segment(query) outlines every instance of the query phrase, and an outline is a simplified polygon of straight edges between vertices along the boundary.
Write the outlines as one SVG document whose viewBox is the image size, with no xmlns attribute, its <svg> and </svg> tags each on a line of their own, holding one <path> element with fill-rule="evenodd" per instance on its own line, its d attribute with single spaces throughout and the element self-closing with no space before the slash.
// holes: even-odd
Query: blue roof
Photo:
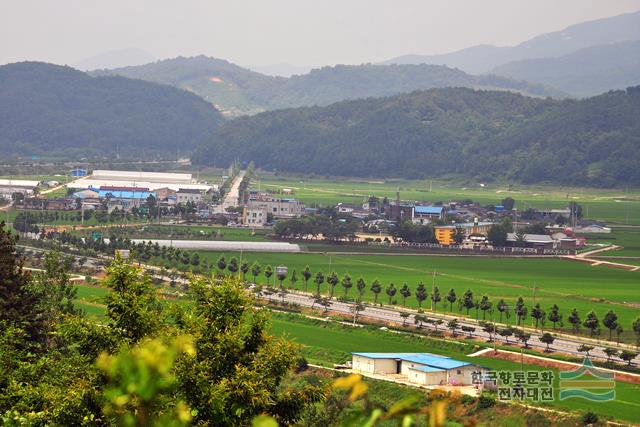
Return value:
<svg viewBox="0 0 640 427">
<path fill-rule="evenodd" d="M 98 190 L 99 197 L 102 198 L 106 197 L 109 193 L 113 198 L 132 199 L 147 199 L 151 195 L 156 197 L 156 193 L 152 192 L 144 191 L 130 191 L 108 190 Z"/>
<path fill-rule="evenodd" d="M 426 353 L 351 353 L 354 355 L 375 359 L 398 359 L 405 361 L 426 365 L 433 368 L 449 370 L 471 365 L 471 363 L 459 361 L 448 357 L 435 355 Z"/>
<path fill-rule="evenodd" d="M 441 214 L 443 210 L 443 207 L 439 206 L 415 206 L 415 213 L 420 214 Z"/>
<path fill-rule="evenodd" d="M 471 363 L 455 360 L 447 357 L 438 356 L 422 353 L 415 353 L 413 354 L 408 354 L 401 358 L 401 360 L 406 361 L 417 363 L 437 368 L 449 370 L 465 366 L 471 365 Z"/>
<path fill-rule="evenodd" d="M 433 372 L 442 372 L 445 370 L 428 366 L 418 366 L 410 368 L 410 369 L 423 372 L 428 372 L 426 373 Z"/>
</svg>

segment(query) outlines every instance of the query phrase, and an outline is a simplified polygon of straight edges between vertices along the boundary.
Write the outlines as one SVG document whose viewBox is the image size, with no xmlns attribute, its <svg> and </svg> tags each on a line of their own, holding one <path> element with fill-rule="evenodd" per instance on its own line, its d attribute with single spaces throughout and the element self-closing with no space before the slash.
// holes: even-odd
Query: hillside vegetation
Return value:
<svg viewBox="0 0 640 427">
<path fill-rule="evenodd" d="M 168 86 L 120 77 L 93 77 L 72 68 L 37 62 L 23 62 L 0 67 L 0 149 L 3 157 L 41 155 L 59 155 L 67 158 L 113 154 L 144 156 L 188 151 L 208 140 L 224 119 L 217 110 L 197 96 Z"/>
<path fill-rule="evenodd" d="M 491 72 L 498 75 L 535 82 L 556 87 L 574 96 L 590 96 L 602 93 L 612 89 L 621 89 L 640 84 L 640 41 L 636 40 L 587 48 L 567 55 L 553 58 L 532 59 L 512 62 L 496 68 Z"/>
<path fill-rule="evenodd" d="M 97 71 L 93 75 L 117 75 L 171 85 L 197 94 L 223 111 L 230 117 L 284 108 L 319 105 L 324 106 L 343 100 L 385 96 L 425 89 L 456 86 L 477 88 L 510 90 L 544 97 L 548 96 L 563 97 L 563 92 L 544 86 L 492 75 L 472 76 L 459 70 L 437 65 L 341 65 L 316 69 L 307 74 L 292 76 L 288 78 L 268 76 L 248 70 L 221 59 L 200 56 L 189 58 L 180 57 L 139 66 Z"/>
<path fill-rule="evenodd" d="M 507 179 L 529 183 L 542 182 L 606 186 L 620 184 L 640 184 L 640 97 L 640 88 L 636 87 L 579 101 L 573 100 L 558 101 L 533 98 L 502 91 L 480 91 L 462 88 L 435 89 L 390 97 L 341 102 L 325 107 L 309 107 L 270 112 L 234 120 L 221 127 L 212 141 L 201 148 L 195 158 L 203 164 L 226 164 L 234 159 L 252 160 L 260 167 L 272 170 L 345 176 L 424 178 L 455 174 L 487 180 Z"/>
</svg>

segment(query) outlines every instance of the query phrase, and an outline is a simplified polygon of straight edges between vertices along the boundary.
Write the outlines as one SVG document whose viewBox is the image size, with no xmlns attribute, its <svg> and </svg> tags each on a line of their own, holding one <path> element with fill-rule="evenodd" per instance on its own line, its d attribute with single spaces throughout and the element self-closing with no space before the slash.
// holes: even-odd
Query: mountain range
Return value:
<svg viewBox="0 0 640 427">
<path fill-rule="evenodd" d="M 278 109 L 303 106 L 326 105 L 343 100 L 385 96 L 425 89 L 456 86 L 479 88 L 511 90 L 542 97 L 550 96 L 559 97 L 567 96 L 563 92 L 540 85 L 491 75 L 473 76 L 458 70 L 436 65 L 341 65 L 316 69 L 306 74 L 292 76 L 288 78 L 269 76 L 251 71 L 221 59 L 200 56 L 188 58 L 181 57 L 139 66 L 92 72 L 96 76 L 116 75 L 171 85 L 197 94 L 231 117 Z"/>
<path fill-rule="evenodd" d="M 640 84 L 640 40 L 635 40 L 590 47 L 559 57 L 550 58 L 530 59 L 511 62 L 493 69 L 492 73 L 516 79 L 548 85 L 562 90 L 575 96 L 591 96 L 614 89 L 621 89 Z"/>
<path fill-rule="evenodd" d="M 227 164 L 235 159 L 255 162 L 258 167 L 271 170 L 337 176 L 431 178 L 454 175 L 486 181 L 501 179 L 530 183 L 546 182 L 602 186 L 625 184 L 639 185 L 640 179 L 640 86 L 581 100 L 560 100 L 533 98 L 510 92 L 476 90 L 464 88 L 433 89 L 388 97 L 339 102 L 326 107 L 308 107 L 273 111 L 236 119 L 221 126 L 211 140 L 200 148 L 194 157 L 200 164 L 213 165 Z"/>
<path fill-rule="evenodd" d="M 570 26 L 560 31 L 543 34 L 514 46 L 477 45 L 451 53 L 436 55 L 406 55 L 393 58 L 382 63 L 387 64 L 431 64 L 444 65 L 461 69 L 469 73 L 477 74 L 490 72 L 497 67 L 513 61 L 518 61 L 527 59 L 548 58 L 562 56 L 585 48 L 633 40 L 640 40 L 640 11 L 586 22 Z"/>
<path fill-rule="evenodd" d="M 67 159 L 118 154 L 140 158 L 175 155 L 177 151 L 188 152 L 208 140 L 224 119 L 218 110 L 197 96 L 169 86 L 118 77 L 93 77 L 72 68 L 37 62 L 24 62 L 0 66 L 0 150 L 3 158 L 37 155 L 56 156 Z"/>
</svg>

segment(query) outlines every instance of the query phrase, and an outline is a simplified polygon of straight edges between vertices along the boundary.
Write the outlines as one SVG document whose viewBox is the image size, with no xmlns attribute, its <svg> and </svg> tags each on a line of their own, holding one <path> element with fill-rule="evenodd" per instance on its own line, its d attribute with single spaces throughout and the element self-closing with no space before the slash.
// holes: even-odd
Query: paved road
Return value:
<svg viewBox="0 0 640 427">
<path fill-rule="evenodd" d="M 240 194 L 239 193 L 239 188 L 245 174 L 245 171 L 240 171 L 234 179 L 230 188 L 228 192 L 224 196 L 222 203 L 219 206 L 222 212 L 226 212 L 226 209 L 230 207 L 234 207 L 238 206 Z"/>
<path fill-rule="evenodd" d="M 564 336 L 560 337 L 555 334 L 556 339 L 550 348 L 555 351 L 581 356 L 585 355 L 576 350 L 583 344 L 587 344 L 596 348 L 589 353 L 591 357 L 606 359 L 606 356 L 602 350 L 606 347 L 616 347 L 613 343 L 601 341 L 601 345 L 595 340 L 575 338 Z M 399 325 L 404 324 L 399 310 L 365 304 L 365 310 L 359 313 L 359 317 L 364 317 L 378 321 L 393 323 Z M 284 297 L 285 301 L 307 307 L 319 307 L 314 298 L 307 294 L 299 293 L 287 293 Z M 353 304 L 344 303 L 331 299 L 331 305 L 328 310 L 336 313 L 353 315 Z M 474 336 L 485 340 L 489 340 L 489 334 L 483 330 L 475 321 L 470 321 L 458 318 L 459 326 L 468 326 L 476 328 Z M 547 345 L 540 341 L 540 333 L 527 328 L 527 332 L 531 333 L 531 338 L 528 343 L 532 348 L 545 349 Z M 445 321 L 437 330 L 446 330 L 447 321 L 457 317 L 439 313 L 435 314 L 423 313 L 431 319 L 441 319 Z M 414 314 L 417 312 L 406 310 L 412 314 L 406 320 L 406 324 L 414 325 Z M 424 323 L 423 327 L 427 329 L 435 329 L 435 325 Z M 516 343 L 515 337 L 510 337 L 509 342 Z M 636 358 L 634 364 L 640 364 L 640 358 Z M 280 294 L 271 298 L 282 298 Z M 621 348 L 632 349 L 629 345 Z M 503 341 L 503 337 L 499 336 L 499 341 Z M 619 358 L 613 359 L 622 362 Z M 461 334 L 465 334 L 457 330 Z"/>
</svg>

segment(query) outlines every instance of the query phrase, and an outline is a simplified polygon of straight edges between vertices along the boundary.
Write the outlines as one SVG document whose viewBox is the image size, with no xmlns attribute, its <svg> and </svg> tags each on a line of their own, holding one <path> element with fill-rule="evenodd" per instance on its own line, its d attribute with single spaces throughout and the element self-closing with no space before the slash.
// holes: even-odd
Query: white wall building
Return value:
<svg viewBox="0 0 640 427">
<path fill-rule="evenodd" d="M 242 224 L 248 226 L 264 226 L 267 222 L 267 210 L 262 207 L 245 207 L 243 211 Z"/>
<path fill-rule="evenodd" d="M 488 371 L 487 369 L 470 363 L 427 353 L 352 353 L 352 370 L 367 374 L 390 375 L 398 375 L 406 377 L 409 381 L 421 385 L 429 386 L 446 385 L 472 385 L 480 382 Z"/>
<path fill-rule="evenodd" d="M 32 195 L 39 184 L 39 181 L 29 180 L 0 179 L 0 196 L 3 196 L 4 198 L 8 198 L 14 193 L 21 193 L 25 195 Z"/>
</svg>

